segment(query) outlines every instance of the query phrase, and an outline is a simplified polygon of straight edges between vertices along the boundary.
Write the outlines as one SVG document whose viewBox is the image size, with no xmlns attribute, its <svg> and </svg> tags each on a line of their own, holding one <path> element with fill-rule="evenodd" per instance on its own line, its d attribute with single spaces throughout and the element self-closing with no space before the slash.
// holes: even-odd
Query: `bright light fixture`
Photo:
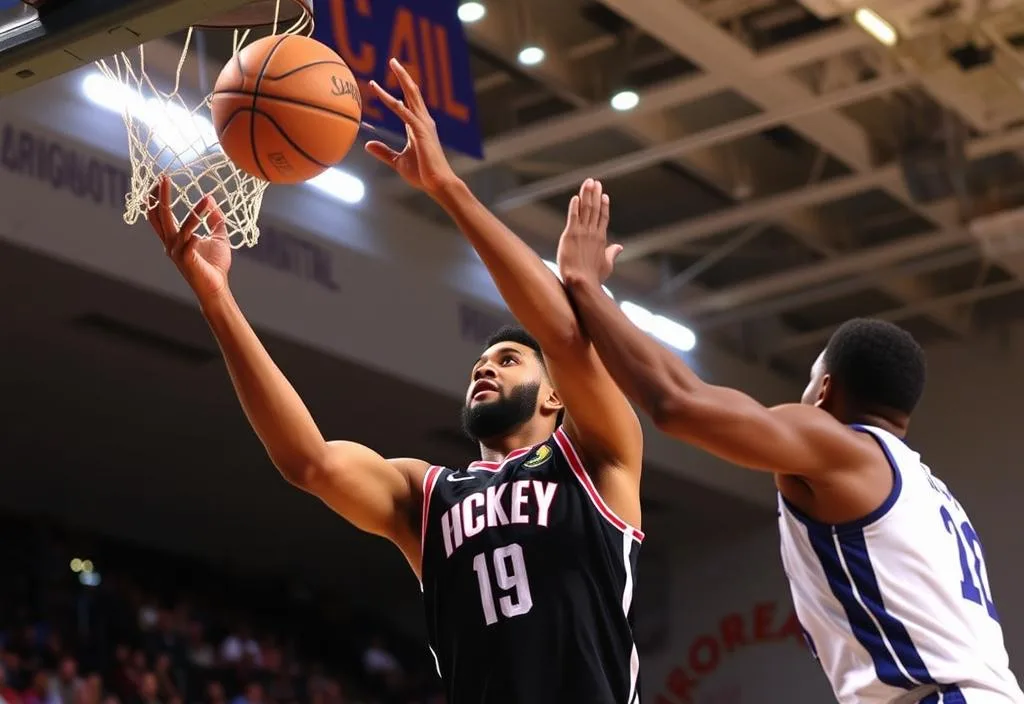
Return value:
<svg viewBox="0 0 1024 704">
<path fill-rule="evenodd" d="M 363 200 L 365 193 L 365 186 L 363 181 L 357 177 L 338 168 L 331 168 L 306 183 L 310 185 L 329 196 L 350 204 L 356 204 Z"/>
<path fill-rule="evenodd" d="M 631 90 L 623 90 L 614 94 L 610 101 L 611 107 L 618 111 L 627 111 L 631 110 L 637 106 L 639 102 L 639 95 L 635 92 Z"/>
<path fill-rule="evenodd" d="M 486 9 L 482 3 L 471 1 L 469 2 L 463 2 L 458 8 L 457 14 L 460 21 L 464 23 L 473 23 L 478 21 L 484 17 L 486 13 Z"/>
<path fill-rule="evenodd" d="M 126 112 L 134 118 L 148 125 L 152 130 L 155 138 L 184 164 L 219 146 L 214 126 L 205 116 L 191 113 L 182 106 L 175 103 L 164 103 L 156 98 L 145 100 L 129 87 L 98 72 L 89 72 L 82 81 L 82 90 L 87 99 L 106 110 L 122 114 Z"/>
<path fill-rule="evenodd" d="M 668 345 L 684 352 L 692 350 L 696 345 L 696 336 L 689 328 L 663 316 L 651 312 L 641 306 L 628 301 L 623 301 L 620 305 L 621 310 L 636 326 Z"/>
<path fill-rule="evenodd" d="M 518 61 L 522 64 L 528 66 L 533 66 L 539 64 L 545 59 L 545 51 L 539 47 L 530 45 L 523 48 L 518 55 Z"/>
<path fill-rule="evenodd" d="M 684 352 L 692 350 L 696 345 L 696 336 L 689 328 L 661 315 L 655 314 L 636 304 L 628 301 L 620 302 L 620 308 L 627 317 L 638 327 L 662 342 L 674 348 Z M 548 260 L 543 260 L 544 264 L 562 281 L 557 264 Z M 605 293 L 614 300 L 614 295 L 607 287 L 603 286 Z"/>
<path fill-rule="evenodd" d="M 857 10 L 854 14 L 854 19 L 862 28 L 883 45 L 893 47 L 898 42 L 898 34 L 892 25 L 871 9 L 862 7 Z"/>
</svg>

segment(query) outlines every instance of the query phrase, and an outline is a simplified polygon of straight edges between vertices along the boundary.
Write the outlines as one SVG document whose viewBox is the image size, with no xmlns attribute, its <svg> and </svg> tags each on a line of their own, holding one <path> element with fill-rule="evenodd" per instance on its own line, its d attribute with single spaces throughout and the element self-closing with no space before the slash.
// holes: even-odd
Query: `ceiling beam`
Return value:
<svg viewBox="0 0 1024 704">
<path fill-rule="evenodd" d="M 939 233 L 929 233 L 907 238 L 888 244 L 865 249 L 836 258 L 762 277 L 727 289 L 714 292 L 702 298 L 688 302 L 680 307 L 692 318 L 718 313 L 812 287 L 843 278 L 889 267 L 894 263 L 922 257 L 941 250 L 964 245 L 972 242 L 962 229 Z"/>
<path fill-rule="evenodd" d="M 798 308 L 814 305 L 855 293 L 870 287 L 883 287 L 886 283 L 937 271 L 976 261 L 978 257 L 974 247 L 969 244 L 939 253 L 935 253 L 925 258 L 902 262 L 885 268 L 867 270 L 853 277 L 829 282 L 807 289 L 737 307 L 698 319 L 697 327 L 703 332 L 722 327 L 781 313 Z M 922 300 L 924 295 L 920 292 L 911 299 L 911 303 Z M 957 330 L 961 329 L 962 323 L 958 322 L 956 326 Z"/>
<path fill-rule="evenodd" d="M 543 63 L 537 66 L 523 69 L 548 90 L 578 109 L 584 109 L 596 105 L 608 106 L 611 92 L 616 86 L 614 75 L 624 74 L 631 57 L 617 37 L 611 47 L 606 46 L 599 53 L 574 59 L 572 50 L 565 52 L 549 51 Z M 500 3 L 491 9 L 485 19 L 467 27 L 469 41 L 511 66 L 515 66 L 520 45 L 517 36 L 507 28 L 516 26 L 516 3 Z M 644 144 L 671 140 L 688 131 L 683 124 L 663 111 L 657 112 L 647 109 L 638 114 L 634 109 L 629 119 L 612 124 L 617 128 Z M 692 154 L 678 163 L 686 172 L 724 192 L 731 192 L 735 186 L 736 176 L 729 163 L 710 150 Z M 586 176 L 570 183 L 568 189 L 573 191 Z M 577 140 L 581 134 L 566 135 L 565 141 Z M 536 41 L 551 46 L 556 42 L 544 42 L 541 36 Z"/>
<path fill-rule="evenodd" d="M 683 2 L 666 3 L 659 0 L 601 0 L 607 5 L 682 55 L 702 66 L 707 72 L 721 77 L 752 102 L 765 110 L 782 110 L 796 103 L 812 100 L 816 97 L 811 89 L 789 74 L 777 74 L 766 80 L 757 74 L 758 55 L 718 26 L 708 21 L 694 8 Z M 791 128 L 857 173 L 869 173 L 873 168 L 871 147 L 866 131 L 851 118 L 831 108 L 796 116 L 786 121 Z M 895 199 L 914 212 L 942 227 L 955 226 L 956 220 L 943 217 L 947 212 L 916 203 L 902 182 L 892 182 L 881 186 Z M 935 316 L 936 322 L 957 335 L 963 334 L 962 328 L 953 320 Z M 924 281 L 918 281 L 910 294 L 929 293 Z"/>
<path fill-rule="evenodd" d="M 920 301 L 898 308 L 877 314 L 873 317 L 895 323 L 935 311 L 1007 295 L 1024 289 L 1024 280 L 1014 279 Z M 820 345 L 826 343 L 839 325 L 831 325 L 819 329 L 785 338 L 765 352 L 767 356 L 776 356 L 789 351 L 813 345 Z"/>
<path fill-rule="evenodd" d="M 718 26 L 708 21 L 693 8 L 682 2 L 664 2 L 660 0 L 601 0 L 604 4 L 678 53 L 704 68 L 706 72 L 721 78 L 762 109 L 769 110 L 805 100 L 813 96 L 810 90 L 798 81 L 785 74 L 776 74 L 768 81 L 756 71 L 758 55 Z M 870 167 L 870 149 L 866 134 L 853 120 L 837 113 L 827 114 L 817 113 L 812 117 L 796 118 L 791 126 L 810 141 L 820 145 L 852 168 L 861 169 Z"/>
<path fill-rule="evenodd" d="M 534 152 L 569 139 L 576 139 L 600 130 L 620 125 L 640 115 L 654 113 L 703 98 L 728 88 L 721 78 L 698 74 L 667 80 L 639 92 L 641 100 L 637 107 L 628 113 L 615 111 L 605 102 L 565 115 L 552 118 L 488 140 L 484 148 L 485 157 L 479 160 L 468 157 L 453 158 L 453 165 L 457 172 L 463 175 Z M 871 41 L 863 32 L 848 27 L 828 31 L 811 39 L 798 41 L 777 50 L 771 50 L 762 55 L 758 64 L 762 76 L 780 73 L 832 55 L 836 52 L 857 48 Z"/>
<path fill-rule="evenodd" d="M 630 238 L 628 246 L 621 256 L 622 260 L 633 260 L 675 245 L 695 242 L 722 232 L 737 228 L 757 220 L 774 220 L 790 211 L 822 204 L 876 188 L 894 185 L 903 181 L 899 164 L 891 163 L 873 171 L 835 178 L 821 184 L 751 201 L 736 207 L 643 233 Z M 968 159 L 975 160 L 1002 152 L 1024 147 L 1024 128 L 1018 128 L 998 135 L 976 138 L 968 142 L 966 152 Z M 936 205 L 952 206 L 951 199 Z"/>
<path fill-rule="evenodd" d="M 796 104 L 746 117 L 682 136 L 674 140 L 655 144 L 648 148 L 539 181 L 507 192 L 495 205 L 501 209 L 513 209 L 558 193 L 587 177 L 609 178 L 634 172 L 660 163 L 763 131 L 817 111 L 829 110 L 908 86 L 916 81 L 909 75 L 893 75 L 858 84 L 823 95 L 804 100 Z"/>
</svg>

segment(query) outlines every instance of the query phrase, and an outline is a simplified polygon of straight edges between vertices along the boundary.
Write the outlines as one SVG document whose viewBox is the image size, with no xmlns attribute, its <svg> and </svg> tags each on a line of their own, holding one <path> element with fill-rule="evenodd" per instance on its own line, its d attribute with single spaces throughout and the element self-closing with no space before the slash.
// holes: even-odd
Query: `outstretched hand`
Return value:
<svg viewBox="0 0 1024 704">
<path fill-rule="evenodd" d="M 557 254 L 557 261 L 563 281 L 603 283 L 611 274 L 615 260 L 622 251 L 622 246 L 617 244 L 608 245 L 607 232 L 610 214 L 610 199 L 603 191 L 601 182 L 588 178 L 581 186 L 579 193 L 570 200 L 566 226 L 561 236 Z"/>
<path fill-rule="evenodd" d="M 366 151 L 395 170 L 408 184 L 432 194 L 456 177 L 446 158 L 437 133 L 436 125 L 428 110 L 419 87 L 397 59 L 391 59 L 389 64 L 401 87 L 404 100 L 398 100 L 373 80 L 369 84 L 384 105 L 401 118 L 406 127 L 407 143 L 400 153 L 379 141 L 371 141 L 366 144 Z"/>
<path fill-rule="evenodd" d="M 149 197 L 157 202 L 147 213 L 148 221 L 163 243 L 167 254 L 200 300 L 221 293 L 227 286 L 227 277 L 231 262 L 231 249 L 228 239 L 224 216 L 213 197 L 208 195 L 201 200 L 180 225 L 173 214 L 171 192 L 173 184 L 163 175 Z M 194 233 L 204 219 L 211 234 L 207 237 L 199 237 Z"/>
</svg>

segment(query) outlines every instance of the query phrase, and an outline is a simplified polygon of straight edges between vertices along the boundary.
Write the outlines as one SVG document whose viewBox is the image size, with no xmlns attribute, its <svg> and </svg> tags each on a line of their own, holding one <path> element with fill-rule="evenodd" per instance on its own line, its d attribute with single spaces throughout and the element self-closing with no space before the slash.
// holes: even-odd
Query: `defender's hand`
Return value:
<svg viewBox="0 0 1024 704">
<path fill-rule="evenodd" d="M 566 227 L 561 236 L 557 254 L 557 261 L 563 281 L 603 283 L 611 274 L 615 260 L 623 249 L 621 245 L 608 245 L 607 232 L 610 214 L 610 199 L 603 191 L 601 182 L 588 178 L 581 186 L 580 193 L 570 200 Z"/>
<path fill-rule="evenodd" d="M 445 155 L 438 136 L 435 123 L 428 110 L 418 86 L 397 59 L 391 59 L 390 66 L 401 87 L 404 99 L 399 101 L 373 80 L 370 84 L 384 105 L 401 118 L 406 127 L 407 143 L 401 152 L 397 152 L 378 140 L 366 143 L 366 150 L 375 157 L 392 168 L 408 183 L 418 189 L 431 193 L 437 192 L 456 177 Z"/>
<path fill-rule="evenodd" d="M 150 197 L 156 200 L 156 206 L 150 209 L 147 215 L 150 224 L 163 243 L 167 254 L 200 300 L 215 296 L 226 290 L 228 273 L 231 263 L 231 248 L 228 240 L 224 216 L 212 196 L 205 196 L 180 226 L 172 212 L 170 191 L 172 187 L 170 180 L 164 175 Z M 202 238 L 194 235 L 195 231 L 205 217 L 211 237 Z"/>
</svg>

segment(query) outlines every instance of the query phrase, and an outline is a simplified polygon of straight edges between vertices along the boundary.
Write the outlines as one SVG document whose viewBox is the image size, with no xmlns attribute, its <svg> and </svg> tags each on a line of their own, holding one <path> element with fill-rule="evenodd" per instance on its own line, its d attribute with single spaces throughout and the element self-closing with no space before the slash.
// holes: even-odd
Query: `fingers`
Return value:
<svg viewBox="0 0 1024 704">
<path fill-rule="evenodd" d="M 609 271 L 613 270 L 615 262 L 619 255 L 622 253 L 623 249 L 622 245 L 616 244 L 608 246 L 605 251 L 605 257 L 608 268 Z"/>
<path fill-rule="evenodd" d="M 417 114 L 421 116 L 427 116 L 427 109 L 419 87 L 405 68 L 396 58 L 392 58 L 389 63 L 390 67 L 397 78 L 402 89 L 403 95 L 410 109 Z"/>
<path fill-rule="evenodd" d="M 169 253 L 172 259 L 179 259 L 191 243 L 196 230 L 207 215 L 214 211 L 220 212 L 211 196 L 205 196 L 190 212 L 178 230 L 168 243 L 170 247 Z"/>
<path fill-rule="evenodd" d="M 157 184 L 150 193 L 150 207 L 147 212 L 147 219 L 154 230 L 160 238 L 169 254 L 172 244 L 172 240 L 177 232 L 178 226 L 171 207 L 171 197 L 170 192 L 172 185 L 170 179 L 166 176 L 161 176 Z"/>
<path fill-rule="evenodd" d="M 600 181 L 594 180 L 590 193 L 591 227 L 595 228 L 599 227 L 600 219 L 601 204 L 603 192 L 603 188 Z"/>
<path fill-rule="evenodd" d="M 588 177 L 581 186 L 579 195 L 580 201 L 580 224 L 586 228 L 590 229 L 599 228 L 602 203 L 602 192 L 603 188 L 601 182 Z"/>
<path fill-rule="evenodd" d="M 208 202 L 208 207 L 205 212 L 207 228 L 212 237 L 227 237 L 226 219 L 222 211 L 212 196 L 207 196 L 205 200 Z"/>
<path fill-rule="evenodd" d="M 577 224 L 580 219 L 580 197 L 575 195 L 571 199 L 568 207 L 567 222 L 567 226 L 572 226 Z"/>
<path fill-rule="evenodd" d="M 173 213 L 171 191 L 173 185 L 169 177 L 163 175 L 160 180 L 159 191 L 158 215 L 165 238 L 170 238 L 177 231 L 178 223 Z"/>
<path fill-rule="evenodd" d="M 600 203 L 598 223 L 597 226 L 600 231 L 606 233 L 609 225 L 610 217 L 610 197 L 606 194 L 602 194 L 600 198 Z"/>
<path fill-rule="evenodd" d="M 579 212 L 580 210 L 579 222 L 585 229 L 588 225 L 588 222 L 590 217 L 588 192 L 592 179 L 588 178 L 582 183 L 577 197 L 579 201 Z"/>
<path fill-rule="evenodd" d="M 146 216 L 149 223 L 156 234 L 166 246 L 165 237 L 158 210 L 159 208 L 159 182 L 150 192 L 147 212 Z"/>
<path fill-rule="evenodd" d="M 370 86 L 384 105 L 407 124 L 415 120 L 417 116 L 401 101 L 396 98 L 374 81 L 370 81 Z"/>
<path fill-rule="evenodd" d="M 382 142 L 374 140 L 366 143 L 365 150 L 380 161 L 388 165 L 393 167 L 398 156 L 397 152 Z"/>
</svg>

